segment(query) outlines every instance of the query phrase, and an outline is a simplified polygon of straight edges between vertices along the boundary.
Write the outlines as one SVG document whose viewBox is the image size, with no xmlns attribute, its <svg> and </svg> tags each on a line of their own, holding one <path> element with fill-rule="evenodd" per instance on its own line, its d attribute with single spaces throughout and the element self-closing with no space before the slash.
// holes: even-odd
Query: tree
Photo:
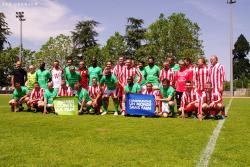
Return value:
<svg viewBox="0 0 250 167">
<path fill-rule="evenodd" d="M 19 52 L 19 47 L 14 47 L 16 48 L 10 48 L 6 49 L 1 52 L 0 53 L 0 85 L 3 86 L 10 85 L 10 77 L 11 73 L 15 66 L 16 61 L 20 58 L 18 58 Z M 30 64 L 35 58 L 33 57 L 33 53 L 32 51 L 28 49 L 24 49 L 23 52 L 23 59 L 24 61 L 22 63 L 24 68 L 28 69 L 28 67 Z"/>
<path fill-rule="evenodd" d="M 92 58 L 95 57 L 97 58 L 98 64 L 99 65 L 101 66 L 104 65 L 105 61 L 106 61 L 105 58 L 102 57 L 101 48 L 100 50 L 99 45 L 94 45 L 96 46 L 88 47 L 84 53 L 84 54 L 81 59 L 82 59 L 87 63 L 85 64 L 91 65 L 92 63 Z"/>
<path fill-rule="evenodd" d="M 250 47 L 249 43 L 242 33 L 238 38 L 235 44 L 234 43 L 233 56 L 233 69 L 234 79 L 238 79 L 236 80 L 242 79 L 247 80 L 244 78 L 250 78 L 250 65 L 248 57 L 247 59 L 248 52 L 249 54 Z"/>
<path fill-rule="evenodd" d="M 130 16 L 127 20 L 128 25 L 126 25 L 126 34 L 125 36 L 128 47 L 128 54 L 135 56 L 135 54 L 136 50 L 140 48 L 145 38 L 145 34 L 146 30 L 147 29 L 143 28 L 144 20 L 142 19 L 138 19 L 131 17 Z"/>
<path fill-rule="evenodd" d="M 54 60 L 58 60 L 62 66 L 65 66 L 66 62 L 66 60 L 72 53 L 73 48 L 73 44 L 71 40 L 70 36 L 66 36 L 62 34 L 59 35 L 55 37 L 56 38 L 50 37 L 49 39 L 40 49 L 35 55 L 36 59 L 36 61 L 33 61 L 33 64 L 36 64 L 34 65 L 39 66 L 40 62 L 45 62 L 48 68 L 50 68 L 51 67 Z"/>
<path fill-rule="evenodd" d="M 201 55 L 203 55 L 203 51 L 202 42 L 199 38 L 200 34 L 200 28 L 197 23 L 194 23 L 190 20 L 182 13 L 174 13 L 167 18 L 161 13 L 158 20 L 150 25 L 146 34 L 146 43 L 153 46 L 150 48 L 156 48 L 152 51 L 154 54 L 162 59 L 169 53 L 173 54 L 176 58 L 180 58 L 189 57 L 194 61 Z"/>
<path fill-rule="evenodd" d="M 0 12 L 0 51 L 3 51 L 4 47 L 4 46 L 5 43 L 9 44 L 10 47 L 10 44 L 7 40 L 7 35 L 8 37 L 11 33 L 9 29 L 8 25 L 5 21 L 5 17 L 4 13 Z"/>
<path fill-rule="evenodd" d="M 92 20 L 88 20 L 86 21 L 80 21 L 76 24 L 75 31 L 72 31 L 72 37 L 74 49 L 74 54 L 81 54 L 85 52 L 88 48 L 97 45 L 97 41 L 96 38 L 98 35 L 98 34 L 95 29 L 98 24 L 100 24 L 96 21 Z"/>
<path fill-rule="evenodd" d="M 106 60 L 110 59 L 111 60 L 117 60 L 119 56 L 125 55 L 127 51 L 128 47 L 127 47 L 125 39 L 119 32 L 115 32 L 115 34 L 108 39 L 105 46 L 102 49 L 102 54 L 105 59 Z"/>
</svg>

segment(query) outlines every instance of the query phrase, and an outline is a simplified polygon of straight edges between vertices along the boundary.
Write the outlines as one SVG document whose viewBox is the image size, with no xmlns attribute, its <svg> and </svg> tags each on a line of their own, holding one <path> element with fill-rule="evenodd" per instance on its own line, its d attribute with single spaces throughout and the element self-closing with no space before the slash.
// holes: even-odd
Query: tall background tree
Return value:
<svg viewBox="0 0 250 167">
<path fill-rule="evenodd" d="M 153 53 L 160 58 L 160 60 L 164 59 L 166 55 L 170 54 L 174 55 L 177 59 L 181 58 L 188 57 L 195 61 L 199 56 L 204 54 L 203 49 L 202 42 L 203 41 L 199 39 L 200 35 L 200 28 L 197 23 L 193 23 L 190 19 L 187 18 L 185 14 L 181 13 L 173 13 L 172 15 L 166 18 L 163 14 L 160 14 L 159 19 L 150 25 L 146 34 L 146 42 L 148 46 L 148 52 Z"/>
<path fill-rule="evenodd" d="M 127 47 L 125 39 L 122 35 L 121 36 L 119 32 L 115 32 L 115 34 L 108 39 L 105 46 L 102 49 L 102 55 L 105 60 L 118 60 L 118 57 L 126 54 L 128 50 L 128 45 Z"/>
<path fill-rule="evenodd" d="M 145 36 L 146 28 L 143 27 L 144 21 L 143 19 L 139 19 L 132 17 L 130 17 L 127 19 L 126 32 L 125 38 L 127 43 L 128 49 L 128 54 L 132 56 L 135 56 L 136 50 L 138 50 L 141 46 L 145 38 Z"/>
<path fill-rule="evenodd" d="M 85 55 L 85 52 L 89 49 L 93 49 L 97 44 L 98 46 L 96 37 L 98 36 L 98 32 L 94 29 L 100 24 L 97 21 L 93 20 L 89 20 L 85 21 L 80 21 L 76 24 L 75 29 L 75 30 L 71 32 L 72 34 L 73 47 L 73 52 L 72 54 L 73 58 L 77 58 L 77 55 L 80 55 L 80 58 L 82 58 L 86 60 L 88 60 L 91 58 L 87 56 L 89 55 Z M 92 56 L 94 56 L 93 54 Z"/>
<path fill-rule="evenodd" d="M 4 13 L 0 12 L 0 50 L 1 52 L 4 48 L 4 44 L 7 43 L 9 46 L 10 48 L 10 44 L 7 40 L 7 36 L 11 35 L 11 33 L 7 23 L 5 20 L 5 16 Z"/>
<path fill-rule="evenodd" d="M 51 67 L 54 60 L 58 60 L 63 67 L 66 65 L 66 60 L 72 53 L 73 48 L 73 44 L 71 39 L 70 36 L 66 36 L 66 35 L 61 34 L 57 36 L 53 38 L 54 37 L 50 37 L 48 41 L 43 45 L 42 46 L 38 52 L 36 52 L 35 57 L 36 59 L 32 62 L 35 66 L 39 66 L 40 62 L 45 62 L 48 68 L 50 68 Z"/>
<path fill-rule="evenodd" d="M 234 79 L 239 81 L 239 82 L 243 83 L 243 84 L 245 88 L 248 82 L 248 79 L 250 79 L 250 65 L 249 60 L 247 56 L 249 52 L 250 48 L 249 42 L 247 40 L 244 36 L 245 35 L 241 34 L 234 45 L 233 54 L 233 67 Z"/>
</svg>

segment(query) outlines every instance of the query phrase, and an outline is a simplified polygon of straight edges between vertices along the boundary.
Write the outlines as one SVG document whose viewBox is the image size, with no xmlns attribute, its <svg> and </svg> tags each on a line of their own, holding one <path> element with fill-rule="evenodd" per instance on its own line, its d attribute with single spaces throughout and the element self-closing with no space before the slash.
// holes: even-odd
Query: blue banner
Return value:
<svg viewBox="0 0 250 167">
<path fill-rule="evenodd" d="M 154 116 L 155 108 L 155 97 L 152 95 L 133 94 L 132 94 L 127 94 L 126 97 L 126 113 L 129 115 L 133 115 L 150 116 Z"/>
</svg>

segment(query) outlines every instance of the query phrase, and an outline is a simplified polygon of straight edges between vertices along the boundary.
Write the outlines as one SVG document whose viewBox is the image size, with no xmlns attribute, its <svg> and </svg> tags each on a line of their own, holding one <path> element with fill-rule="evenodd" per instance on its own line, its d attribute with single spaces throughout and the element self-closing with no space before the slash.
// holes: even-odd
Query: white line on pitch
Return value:
<svg viewBox="0 0 250 167">
<path fill-rule="evenodd" d="M 219 121 L 211 136 L 209 141 L 201 155 L 200 159 L 196 166 L 199 167 L 207 167 L 209 163 L 209 161 L 213 152 L 215 148 L 216 142 L 219 136 L 221 129 L 222 128 L 225 121 L 225 119 L 221 120 L 219 120 Z M 228 106 L 227 106 L 225 111 L 226 113 L 226 115 L 231 106 L 232 102 L 233 99 L 230 99 Z"/>
</svg>

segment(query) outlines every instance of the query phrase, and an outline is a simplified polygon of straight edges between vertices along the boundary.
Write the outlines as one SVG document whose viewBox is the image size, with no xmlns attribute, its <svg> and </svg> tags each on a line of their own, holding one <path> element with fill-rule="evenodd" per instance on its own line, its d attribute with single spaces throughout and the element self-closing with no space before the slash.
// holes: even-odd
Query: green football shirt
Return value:
<svg viewBox="0 0 250 167">
<path fill-rule="evenodd" d="M 33 74 L 29 72 L 27 75 L 27 85 L 26 85 L 29 91 L 33 90 L 34 86 L 34 84 L 36 81 L 36 72 L 33 73 Z"/>
<path fill-rule="evenodd" d="M 40 69 L 38 70 L 37 70 L 36 74 L 36 78 L 41 88 L 47 89 L 47 85 L 49 80 L 51 77 L 51 75 L 49 71 L 47 70 L 41 71 Z"/>
<path fill-rule="evenodd" d="M 142 79 L 140 85 L 142 86 L 146 85 L 146 75 L 145 68 L 140 69 L 140 68 L 137 69 L 141 72 L 142 76 Z M 139 77 L 137 74 L 136 77 L 136 83 L 139 79 Z"/>
<path fill-rule="evenodd" d="M 29 92 L 27 88 L 23 86 L 22 87 L 21 85 L 20 90 L 14 89 L 13 96 L 12 94 L 13 98 L 14 99 L 16 100 L 21 98 L 27 94 L 29 93 L 27 92 Z"/>
<path fill-rule="evenodd" d="M 69 73 L 70 73 L 69 67 L 71 66 L 67 66 L 66 68 L 65 66 L 63 73 L 64 71 L 64 78 L 66 78 L 66 74 Z M 78 67 L 74 66 L 76 72 L 78 69 Z"/>
<path fill-rule="evenodd" d="M 112 74 L 110 77 L 102 76 L 101 80 L 100 81 L 100 82 L 103 86 L 105 84 L 108 90 L 115 90 L 116 89 L 116 85 L 118 82 L 117 77 L 116 79 L 115 75 Z"/>
<path fill-rule="evenodd" d="M 138 93 L 136 92 L 141 91 L 141 88 L 139 84 L 138 83 L 134 83 L 133 86 L 129 86 L 129 84 L 127 84 L 124 88 L 124 92 L 127 93 L 131 93 L 129 92 L 134 93 Z"/>
<path fill-rule="evenodd" d="M 71 72 L 66 73 L 66 81 L 68 85 L 72 88 L 73 91 L 74 89 L 74 84 L 81 81 L 82 78 L 79 72 L 75 71 L 74 73 L 69 73 Z"/>
<path fill-rule="evenodd" d="M 49 104 L 53 104 L 53 98 L 57 96 L 58 90 L 58 89 L 53 88 L 52 90 L 46 89 L 44 95 L 44 99 L 47 99 L 47 103 Z"/>
<path fill-rule="evenodd" d="M 170 86 L 166 89 L 163 88 L 163 86 L 159 86 L 161 87 L 159 88 L 160 90 L 161 95 L 162 93 L 163 98 L 169 98 L 167 97 L 172 96 L 172 100 L 174 100 L 175 89 L 174 88 Z"/>
<path fill-rule="evenodd" d="M 86 102 L 91 101 L 91 100 L 86 89 L 82 88 L 81 91 L 77 91 L 77 94 L 79 102 L 82 102 L 82 100 L 86 100 Z"/>
<path fill-rule="evenodd" d="M 150 82 L 155 86 L 159 84 L 159 80 L 160 68 L 156 65 L 155 65 L 152 67 L 150 67 L 149 65 L 145 67 L 146 78 L 147 82 Z"/>
<path fill-rule="evenodd" d="M 92 85 L 92 78 L 95 77 L 97 78 L 98 81 L 98 83 L 102 75 L 102 68 L 97 66 L 97 67 L 90 66 L 88 69 L 89 81 L 89 85 Z"/>
<path fill-rule="evenodd" d="M 179 70 L 180 70 L 180 66 L 177 64 L 173 64 L 175 65 L 170 65 L 170 68 L 175 72 Z"/>
</svg>

